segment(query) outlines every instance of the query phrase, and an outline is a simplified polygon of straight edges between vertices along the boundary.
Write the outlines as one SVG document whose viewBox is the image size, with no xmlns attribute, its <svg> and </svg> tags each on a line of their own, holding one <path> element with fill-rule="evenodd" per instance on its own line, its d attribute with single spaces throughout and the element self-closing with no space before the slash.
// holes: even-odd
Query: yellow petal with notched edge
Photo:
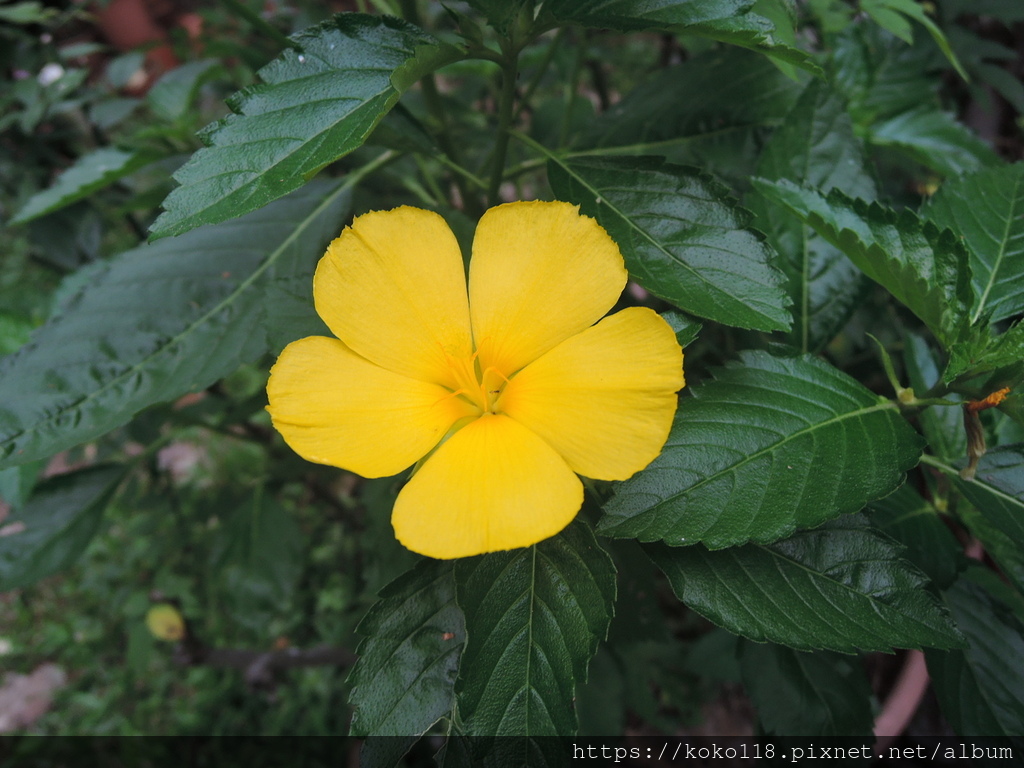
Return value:
<svg viewBox="0 0 1024 768">
<path fill-rule="evenodd" d="M 401 491 L 394 506 L 392 521 L 398 540 L 409 549 L 433 558 L 448 559 L 528 546 L 558 533 L 573 520 L 582 504 L 582 483 L 550 446 L 526 428 L 503 415 L 485 414 L 456 432 L 424 464 Z"/>
<path fill-rule="evenodd" d="M 317 312 L 337 337 L 361 356 L 389 370 L 420 380 L 454 386 L 454 382 L 445 357 L 468 357 L 472 351 L 465 272 L 458 243 L 444 220 L 437 213 L 405 206 L 390 211 L 372 212 L 358 217 L 329 246 L 314 275 L 314 299 Z"/>
<path fill-rule="evenodd" d="M 566 202 L 514 202 L 489 209 L 480 220 L 475 236 L 470 271 L 470 301 L 474 337 L 483 368 L 494 367 L 507 377 L 562 341 L 592 325 L 613 306 L 626 283 L 627 275 L 618 247 L 596 220 L 578 214 L 578 207 Z"/>
<path fill-rule="evenodd" d="M 408 467 L 433 449 L 457 419 L 479 412 L 474 407 L 437 385 L 403 376 L 378 366 L 355 353 L 339 340 L 322 337 L 308 337 L 289 344 L 272 367 L 267 389 L 272 422 L 290 446 L 306 460 L 337 466 L 368 477 L 390 476 Z"/>
<path fill-rule="evenodd" d="M 496 404 L 497 409 L 527 427 L 550 444 L 576 473 L 599 480 L 623 480 L 647 466 L 660 452 L 668 436 L 677 404 L 676 392 L 683 386 L 682 352 L 669 325 L 650 308 L 629 308 L 608 317 L 594 326 L 565 341 L 523 369 L 506 386 Z"/>
</svg>

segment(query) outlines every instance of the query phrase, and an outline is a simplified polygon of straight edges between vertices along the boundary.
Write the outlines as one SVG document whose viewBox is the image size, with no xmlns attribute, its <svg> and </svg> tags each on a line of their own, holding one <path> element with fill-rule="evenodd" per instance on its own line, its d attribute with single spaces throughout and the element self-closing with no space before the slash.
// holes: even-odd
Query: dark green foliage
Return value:
<svg viewBox="0 0 1024 768">
<path fill-rule="evenodd" d="M 0 8 L 0 220 L 21 225 L 0 230 L 0 585 L 0 655 L 19 673 L 53 660 L 71 680 L 48 714 L 27 728 L 42 734 L 344 734 L 363 739 L 362 765 L 562 766 L 571 758 L 562 739 L 695 730 L 723 689 L 766 737 L 870 738 L 886 686 L 870 653 L 924 648 L 941 713 L 962 738 L 1020 737 L 1024 602 L 1024 164 L 1000 160 L 1019 156 L 1021 91 L 1010 72 L 1019 12 L 1012 0 L 923 4 L 914 0 L 808 0 L 545 0 L 380 3 L 407 18 L 339 13 L 302 1 L 278 12 L 234 0 L 204 9 L 199 40 L 168 37 L 180 65 L 139 86 L 149 55 L 140 50 L 119 55 L 67 35 L 95 24 L 82 5 L 56 12 L 30 1 Z M 532 546 L 453 561 L 426 560 L 398 543 L 389 516 L 409 473 L 370 480 L 300 459 L 272 428 L 264 385 L 276 354 L 299 337 L 330 334 L 312 304 L 315 265 L 353 214 L 411 204 L 441 213 L 470 261 L 474 227 L 486 208 L 508 200 L 554 198 L 575 203 L 617 242 L 631 281 L 614 308 L 645 306 L 662 316 L 683 348 L 685 382 L 666 443 L 651 464 L 617 483 L 583 478 L 587 498 L 575 522 Z M 173 651 L 145 627 L 152 602 L 178 606 L 189 636 Z M 206 754 L 209 764 L 271 764 L 276 754 Z M 391 313 L 409 312 L 406 296 L 381 291 Z M 529 233 L 507 232 L 512 259 Z M 974 480 L 960 476 L 969 454 L 978 459 Z M 332 765 L 356 750 L 338 739 Z M 963 404 L 993 396 L 966 419 Z M 985 103 L 992 87 L 1009 101 Z"/>
<path fill-rule="evenodd" d="M 765 353 L 745 353 L 739 362 L 716 372 L 715 380 L 694 389 L 680 404 L 671 434 L 661 456 L 643 473 L 617 486 L 599 527 L 601 534 L 682 545 L 701 541 L 712 550 L 752 541 L 766 543 L 788 535 L 798 528 L 813 527 L 842 513 L 858 511 L 865 503 L 890 493 L 902 482 L 903 472 L 917 463 L 921 443 L 890 403 L 879 399 L 831 367 L 813 358 L 775 358 Z M 830 483 L 820 483 L 821 475 L 831 478 Z"/>
<path fill-rule="evenodd" d="M 646 551 L 665 573 L 676 595 L 696 612 L 735 633 L 758 642 L 770 641 L 801 650 L 826 649 L 850 653 L 859 650 L 889 651 L 893 647 L 920 647 L 954 648 L 964 644 L 949 617 L 921 587 L 926 582 L 922 573 L 900 558 L 898 545 L 856 518 L 842 518 L 833 523 L 769 545 L 751 544 L 711 552 L 702 545 L 671 547 L 661 544 L 648 545 Z"/>
</svg>

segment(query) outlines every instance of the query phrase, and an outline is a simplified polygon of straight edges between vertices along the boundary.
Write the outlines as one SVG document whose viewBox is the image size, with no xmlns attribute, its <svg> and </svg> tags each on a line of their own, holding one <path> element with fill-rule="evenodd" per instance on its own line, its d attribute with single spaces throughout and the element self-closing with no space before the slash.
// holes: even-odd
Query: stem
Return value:
<svg viewBox="0 0 1024 768">
<path fill-rule="evenodd" d="M 558 146 L 562 147 L 566 145 L 570 126 L 573 106 L 578 89 L 580 76 L 582 69 L 585 50 L 577 45 L 575 58 L 568 86 L 565 91 L 564 106 L 559 128 L 558 141 Z"/>
<path fill-rule="evenodd" d="M 414 160 L 427 188 L 434 197 L 438 205 L 444 205 L 448 200 L 434 178 L 434 174 L 430 173 L 423 158 L 417 154 L 413 156 Z"/>
<path fill-rule="evenodd" d="M 463 167 L 460 155 L 451 138 L 449 122 L 438 91 L 434 74 L 429 72 L 420 82 L 422 92 L 428 111 L 439 126 L 435 138 L 445 157 L 439 159 L 457 173 L 454 179 L 467 214 L 477 219 L 482 212 L 475 196 L 471 194 L 466 182 L 467 178 L 474 179 L 482 189 L 484 183 Z"/>
<path fill-rule="evenodd" d="M 239 0 L 221 0 L 229 11 L 240 16 L 256 31 L 271 39 L 283 48 L 289 48 L 302 51 L 301 46 L 260 16 Z"/>
<path fill-rule="evenodd" d="M 545 55 L 527 86 L 521 98 L 513 118 L 514 121 L 518 120 L 522 113 L 528 106 L 530 100 L 543 79 L 557 49 L 566 33 L 566 27 L 561 27 L 556 33 L 546 51 Z"/>
<path fill-rule="evenodd" d="M 518 55 L 520 50 L 513 41 L 503 45 L 502 87 L 499 99 L 498 119 L 499 121 L 487 198 L 489 207 L 495 205 L 499 202 L 500 187 L 503 177 L 513 117 L 513 110 L 515 99 L 515 88 L 518 71 Z"/>
</svg>

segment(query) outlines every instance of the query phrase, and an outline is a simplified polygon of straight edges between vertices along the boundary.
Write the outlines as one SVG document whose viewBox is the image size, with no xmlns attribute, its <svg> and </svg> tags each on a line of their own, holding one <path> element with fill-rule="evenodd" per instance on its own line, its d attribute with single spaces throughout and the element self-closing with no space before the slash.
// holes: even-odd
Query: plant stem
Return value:
<svg viewBox="0 0 1024 768">
<path fill-rule="evenodd" d="M 567 29 L 563 27 L 558 29 L 535 73 L 528 84 L 515 111 L 513 120 L 517 120 L 528 106 L 531 99 L 547 71 L 557 49 L 565 35 Z"/>
<path fill-rule="evenodd" d="M 435 137 L 440 148 L 446 157 L 450 168 L 457 171 L 454 181 L 458 189 L 466 213 L 475 219 L 483 212 L 476 196 L 471 193 L 466 183 L 467 178 L 475 178 L 472 173 L 464 169 L 459 153 L 451 139 L 450 125 L 438 91 L 434 74 L 429 72 L 420 82 L 422 93 L 429 112 L 439 127 Z"/>
<path fill-rule="evenodd" d="M 558 147 L 566 146 L 570 126 L 573 106 L 579 86 L 579 81 L 586 49 L 577 45 L 576 54 L 568 86 L 565 91 L 563 111 L 560 122 L 558 138 Z"/>
<path fill-rule="evenodd" d="M 301 46 L 271 24 L 239 0 L 222 0 L 223 4 L 233 13 L 241 17 L 256 31 L 277 43 L 283 49 L 290 48 L 296 50 L 301 50 Z"/>
<path fill-rule="evenodd" d="M 502 181 L 510 136 L 515 98 L 515 89 L 518 72 L 518 56 L 520 49 L 513 40 L 503 43 L 502 85 L 498 108 L 498 132 L 496 138 L 487 198 L 489 207 L 499 203 L 500 186 Z"/>
</svg>

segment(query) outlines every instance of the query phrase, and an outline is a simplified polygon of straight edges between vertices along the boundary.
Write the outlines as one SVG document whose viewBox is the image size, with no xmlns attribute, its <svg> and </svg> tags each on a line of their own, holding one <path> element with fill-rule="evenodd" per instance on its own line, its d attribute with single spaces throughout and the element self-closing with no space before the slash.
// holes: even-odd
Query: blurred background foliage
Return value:
<svg viewBox="0 0 1024 768">
<path fill-rule="evenodd" d="M 263 390 L 271 355 L 204 390 L 147 410 L 125 427 L 55 457 L 0 471 L 0 543 L 16 534 L 1 519 L 15 512 L 58 515 L 73 505 L 81 512 L 62 523 L 60 541 L 39 542 L 39 579 L 0 594 L 0 666 L 12 681 L 55 664 L 50 706 L 8 717 L 6 730 L 42 734 L 343 734 L 350 722 L 345 663 L 291 669 L 274 679 L 253 679 L 246 670 L 175 661 L 172 645 L 155 638 L 145 621 L 152 604 L 168 602 L 187 619 L 190 634 L 209 649 L 356 648 L 355 627 L 382 587 L 417 561 L 394 541 L 388 518 L 398 479 L 368 480 L 300 461 L 270 429 Z M 124 0 L 92 3 L 9 1 L 0 5 L 0 257 L 0 354 L 11 354 L 110 257 L 143 241 L 173 183 L 170 176 L 201 144 L 196 132 L 226 114 L 225 97 L 256 81 L 255 72 L 280 52 L 286 37 L 339 11 L 413 13 L 434 35 L 452 35 L 453 17 L 439 2 L 146 2 L 150 37 L 127 41 L 114 30 Z M 916 208 L 936 189 L 941 178 L 1024 157 L 1024 7 L 1015 0 L 944 0 L 926 6 L 949 40 L 952 60 L 923 29 L 878 0 L 759 1 L 758 7 L 793 45 L 809 48 L 848 103 L 854 132 L 868 147 L 878 197 Z M 744 193 L 765 144 L 800 93 L 795 66 L 700 38 L 568 28 L 544 37 L 523 52 L 521 81 L 529 136 L 545 146 L 582 148 L 655 143 L 673 161 L 700 165 Z M 741 692 L 742 664 L 759 664 L 756 648 L 675 605 L 662 622 L 664 591 L 631 543 L 615 543 L 624 594 L 628 595 L 577 699 L 582 734 L 652 729 L 753 727 L 750 705 Z M 449 66 L 438 77 L 438 92 L 415 87 L 362 148 L 328 169 L 333 175 L 358 167 L 385 147 L 424 146 L 436 131 L 424 100 L 441 99 L 451 141 L 472 168 L 484 168 L 492 149 L 497 82 L 491 63 L 476 60 Z M 347 206 L 356 213 L 399 198 L 443 211 L 466 246 L 478 211 L 445 207 L 463 180 L 430 152 L 397 160 L 360 186 Z M 890 311 L 869 289 L 845 332 L 826 350 L 836 365 L 880 392 L 886 388 L 873 351 L 863 346 L 864 329 L 890 342 Z M 744 333 L 711 326 L 687 353 L 688 378 L 745 346 Z M 515 198 L 538 196 L 540 162 L 514 142 L 506 182 Z M 877 691 L 891 685 L 895 662 L 877 657 L 869 668 Z M 1003 444 L 1022 440 L 1019 424 L 984 416 Z M 971 78 L 965 83 L 951 63 L 955 58 Z"/>
</svg>

